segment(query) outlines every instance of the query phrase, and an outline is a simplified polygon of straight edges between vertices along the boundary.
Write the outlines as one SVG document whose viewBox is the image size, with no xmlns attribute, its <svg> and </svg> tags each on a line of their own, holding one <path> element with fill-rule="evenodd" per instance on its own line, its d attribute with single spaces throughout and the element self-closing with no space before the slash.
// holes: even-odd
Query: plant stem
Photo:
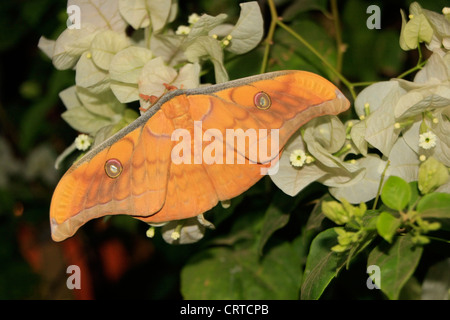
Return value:
<svg viewBox="0 0 450 320">
<path fill-rule="evenodd" d="M 418 66 L 422 61 L 422 52 L 421 48 L 420 43 L 418 43 L 417 48 L 419 56 L 417 64 Z"/>
<path fill-rule="evenodd" d="M 431 236 L 427 236 L 428 238 L 432 240 L 439 241 L 446 243 L 449 243 L 450 245 L 450 240 L 448 240 L 444 239 Z"/>
<path fill-rule="evenodd" d="M 423 57 L 421 48 L 419 43 L 417 47 L 419 57 L 416 66 L 404 72 L 400 75 L 397 78 L 401 79 L 411 73 L 421 69 L 426 63 L 426 61 L 422 61 Z"/>
<path fill-rule="evenodd" d="M 265 42 L 265 48 L 264 52 L 263 61 L 261 67 L 260 73 L 264 73 L 265 72 L 267 68 L 269 55 L 270 51 L 270 48 L 273 42 L 273 37 L 275 29 L 277 24 L 278 16 L 273 0 L 269 0 L 268 2 L 270 10 L 271 16 L 271 21 L 269 29 L 268 34 L 264 42 Z"/>
<path fill-rule="evenodd" d="M 387 170 L 390 164 L 390 160 L 388 160 L 386 164 L 385 168 L 382 173 L 381 175 L 380 182 L 378 188 L 377 193 L 372 209 L 375 210 L 376 210 L 378 200 L 380 196 L 381 192 L 381 190 L 385 176 Z"/>
<path fill-rule="evenodd" d="M 363 82 L 356 82 L 352 83 L 353 88 L 354 87 L 365 86 L 367 86 L 371 85 L 378 82 L 376 81 L 367 81 Z"/>
<path fill-rule="evenodd" d="M 422 61 L 424 62 L 419 63 L 414 67 L 404 72 L 400 75 L 397 78 L 401 79 L 408 75 L 410 75 L 409 74 L 421 69 L 425 65 L 426 61 Z"/>
<path fill-rule="evenodd" d="M 332 0 L 331 3 L 332 14 L 333 18 L 336 35 L 336 39 L 337 55 L 336 67 L 337 71 L 342 72 L 343 52 L 342 38 L 341 31 L 339 15 L 337 3 L 337 0 Z"/>
</svg>

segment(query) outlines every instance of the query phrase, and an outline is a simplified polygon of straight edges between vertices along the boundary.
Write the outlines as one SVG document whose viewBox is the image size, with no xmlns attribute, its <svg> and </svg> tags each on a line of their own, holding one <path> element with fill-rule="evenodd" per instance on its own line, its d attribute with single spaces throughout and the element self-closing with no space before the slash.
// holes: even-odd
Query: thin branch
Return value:
<svg viewBox="0 0 450 320">
<path fill-rule="evenodd" d="M 273 42 L 273 37 L 275 29 L 277 24 L 277 20 L 279 19 L 273 0 L 268 0 L 271 16 L 271 21 L 267 37 L 264 41 L 265 43 L 265 48 L 264 52 L 263 61 L 261 67 L 260 73 L 264 73 L 265 72 L 267 68 L 269 55 L 270 51 L 270 48 Z"/>
<path fill-rule="evenodd" d="M 343 47 L 341 29 L 339 15 L 337 3 L 337 0 L 332 0 L 331 2 L 331 6 L 336 36 L 337 57 L 336 66 L 337 71 L 342 72 L 343 54 Z"/>
</svg>

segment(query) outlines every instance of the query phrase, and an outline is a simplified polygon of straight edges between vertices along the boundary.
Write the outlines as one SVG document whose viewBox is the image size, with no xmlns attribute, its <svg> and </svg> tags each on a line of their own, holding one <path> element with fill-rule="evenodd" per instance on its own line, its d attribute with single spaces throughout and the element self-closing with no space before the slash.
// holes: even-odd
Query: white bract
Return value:
<svg viewBox="0 0 450 320">
<path fill-rule="evenodd" d="M 450 164 L 450 61 L 449 45 L 450 33 L 449 21 L 442 15 L 421 8 L 417 3 L 413 3 L 410 8 L 409 20 L 407 23 L 404 12 L 400 44 L 404 50 L 416 49 L 419 42 L 424 42 L 434 51 L 423 68 L 416 75 L 413 81 L 397 79 L 375 83 L 362 90 L 355 100 L 355 112 L 360 120 L 352 120 L 345 135 L 345 127 L 337 117 L 323 117 L 311 121 L 303 127 L 303 135 L 297 134 L 288 142 L 280 160 L 278 173 L 270 176 L 274 183 L 286 193 L 293 197 L 314 180 L 329 186 L 330 193 L 337 199 L 345 199 L 351 203 L 367 202 L 376 197 L 381 181 L 385 181 L 391 175 L 400 177 L 408 182 L 417 181 L 420 162 L 432 157 L 449 168 Z M 294 160 L 295 150 L 304 150 L 313 156 L 315 161 L 298 167 L 290 158 Z M 450 192 L 450 181 L 436 189 L 440 192 Z"/>
</svg>

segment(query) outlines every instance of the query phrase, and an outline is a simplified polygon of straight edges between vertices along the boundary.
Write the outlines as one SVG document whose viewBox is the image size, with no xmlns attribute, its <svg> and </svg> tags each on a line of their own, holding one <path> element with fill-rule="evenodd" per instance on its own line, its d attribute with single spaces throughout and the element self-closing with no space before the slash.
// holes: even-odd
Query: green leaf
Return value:
<svg viewBox="0 0 450 320">
<path fill-rule="evenodd" d="M 396 234 L 396 231 L 401 224 L 401 223 L 400 219 L 396 218 L 389 213 L 387 212 L 382 212 L 379 216 L 376 223 L 377 230 L 379 235 L 383 237 L 387 242 L 392 243 L 393 236 Z"/>
<path fill-rule="evenodd" d="M 345 259 L 342 263 L 338 265 L 338 270 L 344 266 L 345 264 L 346 269 L 348 269 L 352 261 L 354 261 L 357 256 L 362 252 L 363 252 L 366 247 L 376 238 L 376 232 L 372 231 L 371 231 L 363 233 L 362 239 L 361 237 L 357 242 L 352 243 L 349 247 L 346 247 L 349 249 L 347 255 L 342 256 L 343 260 L 345 257 Z M 367 230 L 369 230 L 371 222 L 374 221 L 375 218 L 371 219 L 368 219 L 368 221 L 366 221 L 367 225 Z"/>
<path fill-rule="evenodd" d="M 412 209 L 416 204 L 419 199 L 418 184 L 418 182 L 416 181 L 411 181 L 413 182 L 409 182 L 409 184 L 411 192 L 411 198 L 409 204 L 409 208 Z"/>
<path fill-rule="evenodd" d="M 271 61 L 269 66 L 271 70 L 280 70 L 299 69 L 329 75 L 329 77 L 334 77 L 334 74 L 327 69 L 323 67 L 323 63 L 308 49 L 296 39 L 291 36 L 287 31 L 281 28 L 276 28 L 273 41 L 274 43 L 271 52 Z M 306 41 L 323 55 L 326 60 L 333 64 L 336 62 L 336 49 L 332 40 L 327 33 L 325 28 L 316 21 L 303 19 L 295 19 L 290 26 L 293 30 L 304 37 Z"/>
<path fill-rule="evenodd" d="M 283 21 L 292 21 L 295 17 L 301 13 L 314 10 L 319 10 L 325 14 L 328 14 L 328 2 L 325 0 L 295 0 L 293 1 L 286 1 L 285 4 L 289 4 L 286 10 L 284 10 L 282 17 Z"/>
<path fill-rule="evenodd" d="M 280 191 L 278 191 L 275 195 L 268 209 L 266 210 L 264 218 L 261 232 L 261 236 L 258 243 L 258 251 L 261 255 L 263 253 L 263 249 L 265 245 L 270 237 L 276 230 L 280 229 L 285 226 L 288 222 L 292 211 L 297 205 L 300 199 L 302 198 L 298 197 L 293 198 L 287 195 Z"/>
<path fill-rule="evenodd" d="M 392 245 L 385 242 L 383 242 L 372 250 L 368 258 L 367 265 L 377 265 L 380 269 L 380 288 L 385 295 L 390 299 L 398 299 L 400 292 L 402 288 L 414 272 L 420 260 L 423 251 L 423 247 L 414 245 L 411 234 L 397 237 Z"/>
<path fill-rule="evenodd" d="M 430 157 L 420 165 L 419 170 L 418 187 L 422 194 L 426 194 L 431 192 L 438 187 L 446 183 L 449 177 L 448 168 L 440 162 L 433 157 Z"/>
<path fill-rule="evenodd" d="M 327 192 L 315 205 L 310 215 L 306 224 L 305 230 L 308 231 L 313 230 L 317 230 L 321 227 L 322 223 L 322 221 L 327 217 L 323 214 L 322 207 L 322 203 L 329 201 L 332 201 L 333 199 Z"/>
<path fill-rule="evenodd" d="M 390 208 L 396 210 L 400 211 L 404 209 L 406 205 L 410 202 L 411 196 L 411 191 L 410 187 L 407 182 L 400 178 L 395 176 L 390 176 L 385 183 L 382 190 L 381 194 L 381 198 L 384 204 Z"/>
<path fill-rule="evenodd" d="M 289 242 L 285 242 L 273 248 L 261 258 L 253 249 L 234 249 L 226 247 L 217 247 L 202 251 L 191 258 L 181 272 L 181 291 L 184 299 L 298 299 L 298 292 L 301 279 L 300 258 L 294 245 Z"/>
<path fill-rule="evenodd" d="M 307 260 L 304 275 L 304 281 L 301 288 L 301 300 L 315 300 L 319 299 L 325 289 L 334 277 L 336 277 L 338 271 L 337 268 L 341 259 L 339 255 L 331 250 L 331 248 L 338 244 L 337 238 L 337 234 L 333 227 L 318 234 L 312 241 L 309 254 Z"/>
<path fill-rule="evenodd" d="M 419 202 L 416 208 L 417 212 L 419 213 L 422 218 L 431 218 L 450 219 L 450 194 L 446 193 L 439 193 L 435 192 L 430 194 L 425 195 Z"/>
</svg>

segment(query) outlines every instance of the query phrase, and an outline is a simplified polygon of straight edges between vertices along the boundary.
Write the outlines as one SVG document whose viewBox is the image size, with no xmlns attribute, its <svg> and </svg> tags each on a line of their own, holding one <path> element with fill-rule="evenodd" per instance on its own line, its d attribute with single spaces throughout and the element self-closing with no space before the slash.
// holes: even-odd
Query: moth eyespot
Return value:
<svg viewBox="0 0 450 320">
<path fill-rule="evenodd" d="M 116 178 L 121 174 L 123 167 L 121 163 L 118 159 L 113 158 L 108 160 L 105 163 L 105 171 L 108 177 L 114 179 Z"/>
<path fill-rule="evenodd" d="M 270 96 L 266 93 L 261 91 L 261 92 L 256 93 L 254 97 L 254 103 L 257 108 L 263 110 L 265 110 L 271 107 L 271 101 Z"/>
</svg>

